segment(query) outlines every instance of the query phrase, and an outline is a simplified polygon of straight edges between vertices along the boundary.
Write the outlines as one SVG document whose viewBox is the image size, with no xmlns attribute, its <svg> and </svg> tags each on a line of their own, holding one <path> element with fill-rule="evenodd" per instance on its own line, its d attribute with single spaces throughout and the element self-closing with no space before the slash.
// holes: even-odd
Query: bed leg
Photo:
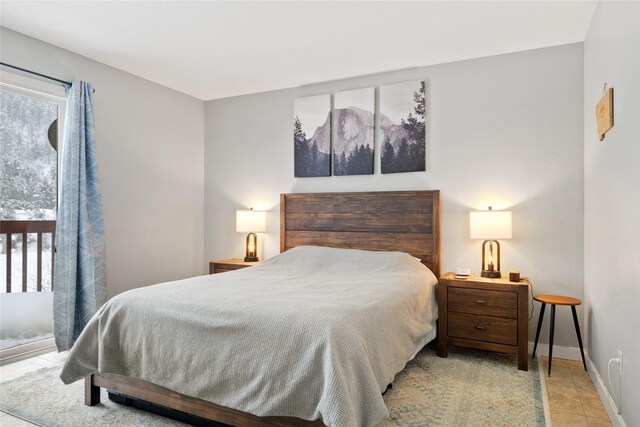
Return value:
<svg viewBox="0 0 640 427">
<path fill-rule="evenodd" d="M 96 405 L 100 403 L 100 387 L 94 385 L 93 380 L 93 375 L 89 375 L 85 377 L 84 402 L 86 406 L 92 406 Z"/>
</svg>

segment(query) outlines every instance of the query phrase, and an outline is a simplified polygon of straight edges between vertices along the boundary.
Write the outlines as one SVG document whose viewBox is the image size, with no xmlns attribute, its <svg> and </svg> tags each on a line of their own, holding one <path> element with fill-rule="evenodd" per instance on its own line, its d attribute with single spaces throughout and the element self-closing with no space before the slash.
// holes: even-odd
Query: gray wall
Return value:
<svg viewBox="0 0 640 427">
<path fill-rule="evenodd" d="M 2 28 L 0 49 L 2 61 L 67 80 L 75 78 L 92 82 L 96 89 L 94 100 L 98 162 L 105 223 L 107 267 L 107 294 L 111 296 L 132 288 L 204 273 L 203 266 L 203 180 L 204 122 L 202 101 L 24 35 Z"/>
<path fill-rule="evenodd" d="M 640 3 L 600 1 L 585 41 L 584 115 L 585 205 L 584 231 L 585 241 L 585 318 L 588 328 L 590 355 L 605 384 L 607 384 L 607 366 L 610 359 L 616 357 L 618 349 L 623 352 L 622 392 L 620 397 L 620 379 L 615 364 L 611 365 L 611 380 L 618 399 L 622 398 L 621 415 L 627 426 L 640 426 L 640 183 Z M 602 94 L 604 82 L 614 89 L 614 127 L 607 133 L 604 141 L 600 142 L 595 131 L 595 106 Z"/>
<path fill-rule="evenodd" d="M 503 270 L 519 270 L 533 281 L 534 293 L 556 293 L 583 297 L 583 44 L 562 46 L 324 83 L 298 88 L 209 101 L 205 105 L 205 260 L 244 256 L 244 235 L 235 232 L 235 209 L 252 207 L 268 211 L 268 232 L 260 236 L 260 256 L 269 257 L 279 253 L 279 194 L 283 192 L 310 192 L 419 189 L 441 189 L 443 272 L 458 267 L 469 267 L 477 273 L 480 269 L 480 242 L 469 240 L 469 211 L 476 208 L 512 209 L 514 239 L 502 242 Z M 378 140 L 374 175 L 296 179 L 293 175 L 292 121 L 295 97 L 378 85 L 413 79 L 427 79 L 427 157 L 427 172 L 380 175 Z M 558 310 L 556 344 L 575 345 L 575 335 L 569 310 Z M 530 336 L 535 330 L 538 307 L 530 325 Z M 548 326 L 540 340 L 546 342 Z"/>
</svg>

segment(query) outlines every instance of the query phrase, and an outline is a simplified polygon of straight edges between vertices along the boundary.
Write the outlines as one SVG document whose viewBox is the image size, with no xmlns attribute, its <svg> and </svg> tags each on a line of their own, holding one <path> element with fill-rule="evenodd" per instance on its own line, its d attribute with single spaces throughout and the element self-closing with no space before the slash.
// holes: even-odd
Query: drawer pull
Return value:
<svg viewBox="0 0 640 427">
<path fill-rule="evenodd" d="M 478 330 L 485 331 L 487 329 L 486 326 L 480 325 L 475 325 L 475 329 Z"/>
<path fill-rule="evenodd" d="M 486 301 L 481 299 L 479 299 L 475 301 L 477 302 L 475 303 L 480 304 L 484 304 L 482 305 L 486 304 Z"/>
</svg>

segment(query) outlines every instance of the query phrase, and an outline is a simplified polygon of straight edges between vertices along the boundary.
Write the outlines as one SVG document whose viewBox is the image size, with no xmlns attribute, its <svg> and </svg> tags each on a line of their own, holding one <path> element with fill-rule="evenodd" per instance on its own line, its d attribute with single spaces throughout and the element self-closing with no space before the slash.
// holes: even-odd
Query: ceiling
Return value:
<svg viewBox="0 0 640 427">
<path fill-rule="evenodd" d="M 308 1 L 286 2 L 260 1 L 3 1 L 0 25 L 61 47 L 203 100 L 213 99 L 291 87 L 367 74 L 448 62 L 583 41 L 598 1 L 458 1 L 368 2 Z"/>
</svg>

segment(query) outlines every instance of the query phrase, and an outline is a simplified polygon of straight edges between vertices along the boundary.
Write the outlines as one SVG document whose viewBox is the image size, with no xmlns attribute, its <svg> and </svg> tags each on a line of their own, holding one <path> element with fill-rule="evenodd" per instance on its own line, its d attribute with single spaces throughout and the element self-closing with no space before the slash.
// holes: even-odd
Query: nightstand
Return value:
<svg viewBox="0 0 640 427">
<path fill-rule="evenodd" d="M 209 274 L 213 274 L 226 272 L 236 270 L 242 269 L 248 267 L 258 265 L 261 261 L 253 262 L 246 262 L 242 259 L 238 258 L 233 258 L 229 259 L 211 261 L 209 264 Z"/>
<path fill-rule="evenodd" d="M 525 278 L 517 282 L 510 282 L 508 278 L 490 279 L 478 277 L 463 279 L 456 279 L 454 273 L 448 273 L 439 279 L 438 290 L 439 319 L 438 332 L 439 337 L 438 352 L 439 357 L 448 357 L 448 344 L 487 350 L 504 353 L 518 353 L 518 369 L 528 371 L 528 282 Z"/>
</svg>

